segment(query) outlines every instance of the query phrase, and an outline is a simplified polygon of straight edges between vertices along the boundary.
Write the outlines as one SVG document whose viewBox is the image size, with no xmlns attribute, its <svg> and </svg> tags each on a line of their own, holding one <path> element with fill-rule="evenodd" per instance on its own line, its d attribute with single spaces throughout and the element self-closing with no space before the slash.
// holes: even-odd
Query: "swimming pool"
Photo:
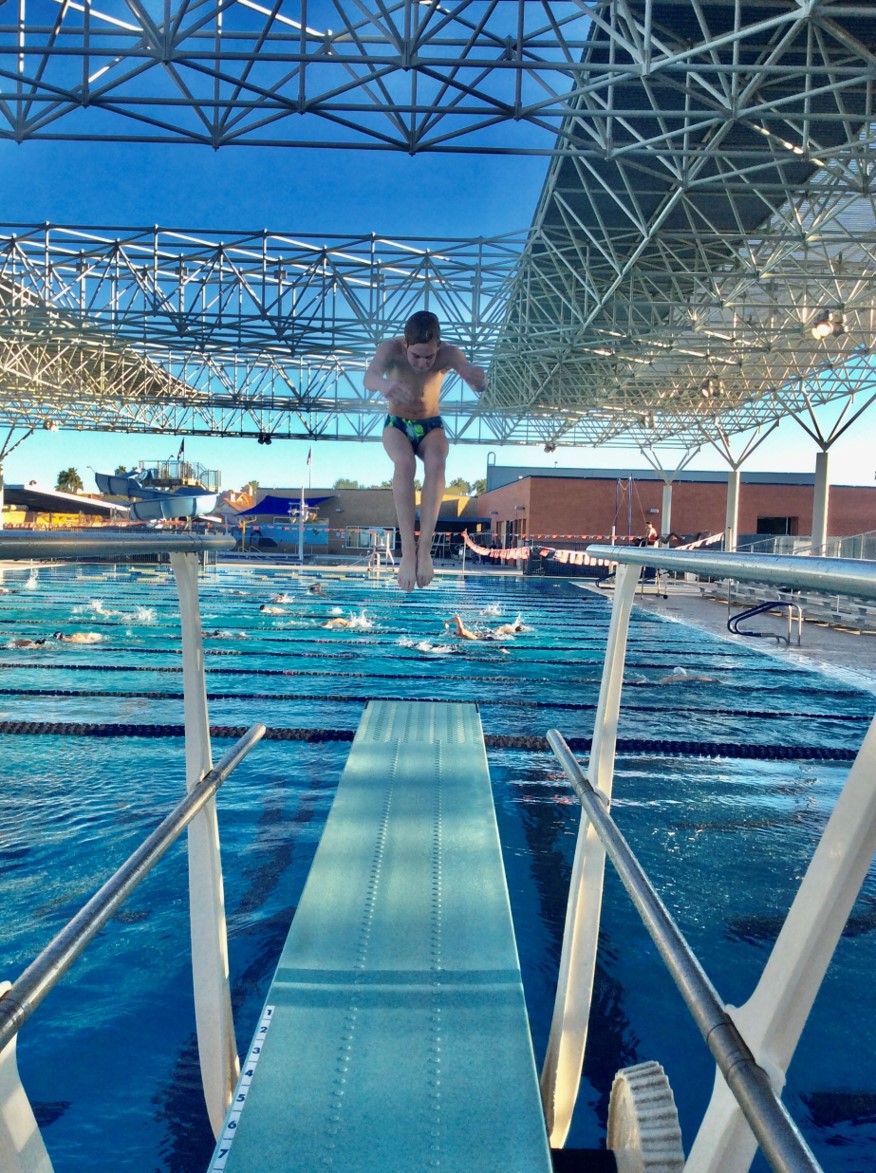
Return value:
<svg viewBox="0 0 876 1173">
<path fill-rule="evenodd" d="M 608 615 L 608 601 L 569 582 L 484 576 L 440 580 L 431 590 L 404 597 L 387 581 L 323 573 L 324 595 L 310 595 L 296 571 L 236 568 L 205 572 L 200 585 L 212 724 L 226 730 L 264 720 L 273 737 L 250 755 L 217 797 L 225 871 L 232 988 L 239 1049 L 245 1050 L 327 813 L 364 702 L 375 697 L 476 699 L 481 707 L 537 1058 L 544 1054 L 579 810 L 555 760 L 538 740 L 550 726 L 584 743 L 592 732 Z M 873 695 L 732 642 L 638 611 L 631 632 L 620 747 L 660 742 L 662 752 L 621 754 L 613 804 L 614 815 L 726 1001 L 743 1001 L 757 977 L 848 767 L 811 755 L 810 748 L 829 745 L 839 757 L 858 746 L 874 709 Z M 5 882 L 3 976 L 12 979 L 161 819 L 184 789 L 178 606 L 171 575 L 160 569 L 96 565 L 7 571 L 0 603 L 1 717 L 6 783 L 0 803 L 0 854 Z M 197 1071 L 190 984 L 184 848 L 176 847 L 21 1032 L 18 1063 L 57 1170 L 203 1169 L 212 1151 Z M 570 1145 L 601 1145 L 611 1077 L 620 1066 L 656 1057 L 670 1074 L 688 1147 L 711 1090 L 713 1066 L 652 946 L 609 869 L 595 1001 L 583 1086 Z M 785 1100 L 826 1169 L 858 1170 L 876 1158 L 876 1078 L 873 1055 L 874 890 L 870 874 L 791 1067 Z M 520 613 L 530 630 L 509 641 L 452 641 L 443 625 L 456 611 L 473 627 L 493 628 Z M 51 640 L 32 648 L 3 647 L 13 639 L 49 637 L 57 631 L 101 636 L 89 645 Z M 334 614 L 355 624 L 337 631 L 321 627 Z M 709 746 L 739 749 L 707 760 Z M 709 681 L 680 678 L 679 666 Z"/>
</svg>

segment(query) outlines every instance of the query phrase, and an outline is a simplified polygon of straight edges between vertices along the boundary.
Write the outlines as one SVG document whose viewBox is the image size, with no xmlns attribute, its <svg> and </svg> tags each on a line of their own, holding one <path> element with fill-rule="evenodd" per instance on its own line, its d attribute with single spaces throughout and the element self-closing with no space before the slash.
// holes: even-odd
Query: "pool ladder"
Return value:
<svg viewBox="0 0 876 1173">
<path fill-rule="evenodd" d="M 794 622 L 797 628 L 796 643 L 800 647 L 802 640 L 803 613 L 800 604 L 785 600 L 771 600 L 751 607 L 727 619 L 727 629 L 734 635 L 757 638 L 771 638 L 790 647 Z M 772 632 L 739 629 L 739 623 L 760 614 L 783 608 L 787 610 L 788 636 Z"/>
</svg>

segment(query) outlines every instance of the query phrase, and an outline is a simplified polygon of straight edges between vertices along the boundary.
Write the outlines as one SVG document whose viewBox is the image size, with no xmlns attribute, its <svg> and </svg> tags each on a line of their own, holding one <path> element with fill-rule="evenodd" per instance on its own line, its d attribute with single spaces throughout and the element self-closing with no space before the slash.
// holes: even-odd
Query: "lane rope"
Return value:
<svg viewBox="0 0 876 1173">
<path fill-rule="evenodd" d="M 645 739 L 617 739 L 617 754 L 750 759 L 774 761 L 789 760 L 854 761 L 857 750 L 814 746 L 766 746 L 720 742 L 711 743 L 682 740 L 655 740 Z M 182 724 L 154 724 L 0 721 L 0 734 L 63 736 L 169 738 L 184 738 L 185 730 Z M 278 741 L 351 742 L 355 735 L 355 729 L 289 728 L 268 727 L 264 739 Z M 484 734 L 486 748 L 522 750 L 543 753 L 551 752 L 545 736 Z M 211 737 L 237 740 L 245 734 L 248 726 L 210 726 Z M 575 753 L 588 753 L 593 745 L 590 737 L 569 737 L 566 741 Z"/>
</svg>

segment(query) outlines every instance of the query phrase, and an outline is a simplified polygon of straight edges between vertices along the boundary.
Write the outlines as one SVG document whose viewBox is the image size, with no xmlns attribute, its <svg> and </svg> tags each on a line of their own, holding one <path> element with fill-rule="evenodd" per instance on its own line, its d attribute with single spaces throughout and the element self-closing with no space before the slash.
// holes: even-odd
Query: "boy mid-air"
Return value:
<svg viewBox="0 0 876 1173">
<path fill-rule="evenodd" d="M 392 488 L 402 548 L 397 584 L 405 591 L 428 586 L 434 575 L 431 546 L 444 491 L 444 469 L 449 446 L 438 411 L 441 388 L 447 371 L 455 371 L 475 392 L 482 392 L 487 384 L 484 370 L 469 363 L 461 349 L 441 341 L 439 319 L 429 311 L 417 311 L 406 323 L 403 336 L 380 343 L 364 377 L 365 389 L 378 392 L 386 399 L 389 410 L 383 432 L 383 444 L 394 465 Z M 424 465 L 419 540 L 415 532 L 416 512 L 414 481 L 418 456 Z"/>
</svg>

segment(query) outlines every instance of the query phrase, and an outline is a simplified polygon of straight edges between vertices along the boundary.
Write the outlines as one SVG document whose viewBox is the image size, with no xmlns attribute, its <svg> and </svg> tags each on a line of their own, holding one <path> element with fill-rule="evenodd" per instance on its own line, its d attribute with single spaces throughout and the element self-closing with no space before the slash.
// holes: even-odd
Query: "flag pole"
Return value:
<svg viewBox="0 0 876 1173">
<path fill-rule="evenodd" d="M 305 506 L 305 491 L 302 483 L 299 513 L 299 562 L 303 564 Z M 311 486 L 312 464 L 312 448 L 309 448 L 306 460 L 308 487 L 308 491 Z"/>
<path fill-rule="evenodd" d="M 305 491 L 302 484 L 299 511 L 299 523 L 298 546 L 298 553 L 299 561 L 303 566 L 304 554 L 304 531 Z"/>
</svg>

